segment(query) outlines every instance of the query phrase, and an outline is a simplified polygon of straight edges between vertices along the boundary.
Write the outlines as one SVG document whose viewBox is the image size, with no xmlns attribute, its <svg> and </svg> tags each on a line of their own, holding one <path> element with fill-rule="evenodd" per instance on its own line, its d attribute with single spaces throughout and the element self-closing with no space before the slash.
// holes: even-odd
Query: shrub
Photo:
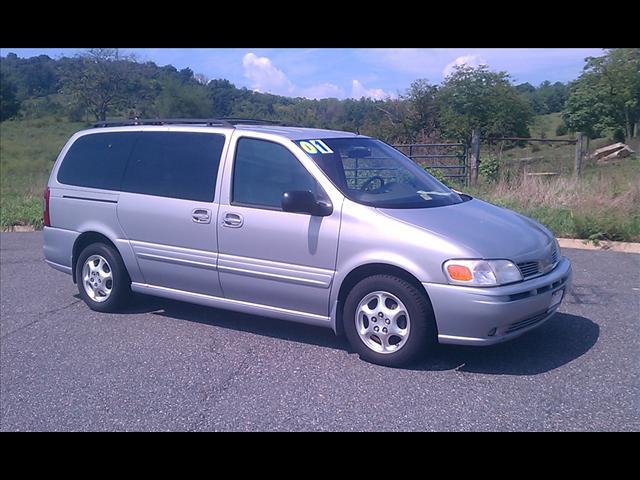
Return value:
<svg viewBox="0 0 640 480">
<path fill-rule="evenodd" d="M 612 137 L 614 142 L 624 142 L 625 140 L 625 134 L 623 130 L 621 129 L 617 129 L 613 131 L 613 133 Z"/>
<path fill-rule="evenodd" d="M 563 122 L 561 122 L 556 128 L 555 134 L 558 136 L 563 136 L 568 134 L 568 129 L 565 123 Z"/>
<path fill-rule="evenodd" d="M 478 169 L 479 173 L 484 180 L 491 183 L 497 180 L 499 174 L 499 170 L 500 162 L 498 157 L 490 155 L 481 159 Z"/>
<path fill-rule="evenodd" d="M 629 216 L 618 214 L 611 212 L 603 211 L 601 212 L 577 212 L 573 214 L 575 229 L 575 233 L 578 238 L 588 239 L 596 242 L 602 240 L 622 241 L 629 240 L 637 236 L 640 229 L 640 216 Z"/>
</svg>

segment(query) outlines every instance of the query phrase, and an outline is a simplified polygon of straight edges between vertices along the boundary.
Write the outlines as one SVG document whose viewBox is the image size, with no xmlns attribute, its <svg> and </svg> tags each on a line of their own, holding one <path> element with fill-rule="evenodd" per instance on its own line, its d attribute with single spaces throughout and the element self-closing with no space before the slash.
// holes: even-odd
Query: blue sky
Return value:
<svg viewBox="0 0 640 480">
<path fill-rule="evenodd" d="M 455 64 L 488 65 L 491 70 L 504 70 L 510 73 L 516 83 L 528 82 L 536 86 L 544 80 L 565 82 L 577 78 L 582 70 L 585 57 L 603 55 L 602 49 L 596 48 L 573 49 L 561 48 L 514 49 L 460 48 L 406 49 L 268 49 L 262 48 L 212 49 L 161 48 L 157 49 L 121 48 L 122 53 L 134 54 L 139 61 L 152 61 L 159 65 L 173 64 L 178 69 L 188 67 L 210 79 L 225 78 L 240 87 L 283 95 L 313 98 L 335 97 L 340 98 L 359 97 L 383 98 L 404 92 L 414 79 L 423 78 L 434 84 L 440 83 Z M 39 48 L 1 48 L 1 55 L 5 56 L 12 51 L 22 58 L 44 54 L 54 57 L 75 55 L 86 49 Z"/>
</svg>

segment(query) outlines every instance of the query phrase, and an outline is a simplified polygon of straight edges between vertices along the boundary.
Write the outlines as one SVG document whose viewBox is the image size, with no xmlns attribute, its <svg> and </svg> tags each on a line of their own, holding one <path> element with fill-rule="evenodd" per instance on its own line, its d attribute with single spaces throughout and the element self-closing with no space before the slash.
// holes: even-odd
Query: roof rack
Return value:
<svg viewBox="0 0 640 480">
<path fill-rule="evenodd" d="M 283 122 L 272 120 L 256 119 L 250 118 L 228 117 L 222 117 L 220 120 L 228 122 L 234 125 L 243 124 L 267 125 L 282 126 L 292 126 Z"/>
<path fill-rule="evenodd" d="M 127 120 L 101 121 L 93 124 L 93 128 L 99 128 L 125 126 L 148 125 L 192 125 L 215 126 L 222 126 L 231 128 L 235 128 L 235 125 L 243 124 L 250 125 L 274 125 L 287 126 L 283 123 L 269 120 L 242 118 L 225 117 L 225 118 L 192 119 L 188 118 L 179 119 L 140 119 L 136 118 Z"/>
</svg>

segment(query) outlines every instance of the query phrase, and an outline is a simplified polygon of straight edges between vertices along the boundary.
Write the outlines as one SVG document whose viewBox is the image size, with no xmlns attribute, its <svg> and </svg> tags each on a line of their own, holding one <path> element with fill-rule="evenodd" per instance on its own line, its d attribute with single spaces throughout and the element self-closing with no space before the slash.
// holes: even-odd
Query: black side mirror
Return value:
<svg viewBox="0 0 640 480">
<path fill-rule="evenodd" d="M 319 201 L 311 191 L 288 191 L 283 193 L 282 201 L 281 203 L 283 211 L 294 213 L 303 213 L 315 216 L 329 216 L 333 211 L 333 207 L 331 203 L 327 201 Z"/>
</svg>

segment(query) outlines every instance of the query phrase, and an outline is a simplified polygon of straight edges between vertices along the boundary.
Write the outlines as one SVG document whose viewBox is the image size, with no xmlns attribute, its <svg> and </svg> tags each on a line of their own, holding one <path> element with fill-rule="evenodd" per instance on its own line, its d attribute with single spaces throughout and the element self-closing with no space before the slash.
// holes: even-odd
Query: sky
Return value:
<svg viewBox="0 0 640 480">
<path fill-rule="evenodd" d="M 602 55 L 604 50 L 597 48 L 538 48 L 532 49 L 476 48 L 384 49 L 342 49 L 330 48 L 304 49 L 282 48 L 278 49 L 252 48 L 233 49 L 139 48 L 122 48 L 121 53 L 134 55 L 138 61 L 152 61 L 161 66 L 170 64 L 179 69 L 187 67 L 209 79 L 226 78 L 237 86 L 263 92 L 295 97 L 320 98 L 334 97 L 342 99 L 367 97 L 377 99 L 394 98 L 401 94 L 419 77 L 437 85 L 452 71 L 455 65 L 486 65 L 493 71 L 508 71 L 516 84 L 527 82 L 538 86 L 543 80 L 567 82 L 576 78 L 581 74 L 585 57 Z M 72 56 L 86 50 L 81 48 L 0 48 L 3 57 L 12 52 L 23 58 L 45 54 L 53 58 Z"/>
</svg>

